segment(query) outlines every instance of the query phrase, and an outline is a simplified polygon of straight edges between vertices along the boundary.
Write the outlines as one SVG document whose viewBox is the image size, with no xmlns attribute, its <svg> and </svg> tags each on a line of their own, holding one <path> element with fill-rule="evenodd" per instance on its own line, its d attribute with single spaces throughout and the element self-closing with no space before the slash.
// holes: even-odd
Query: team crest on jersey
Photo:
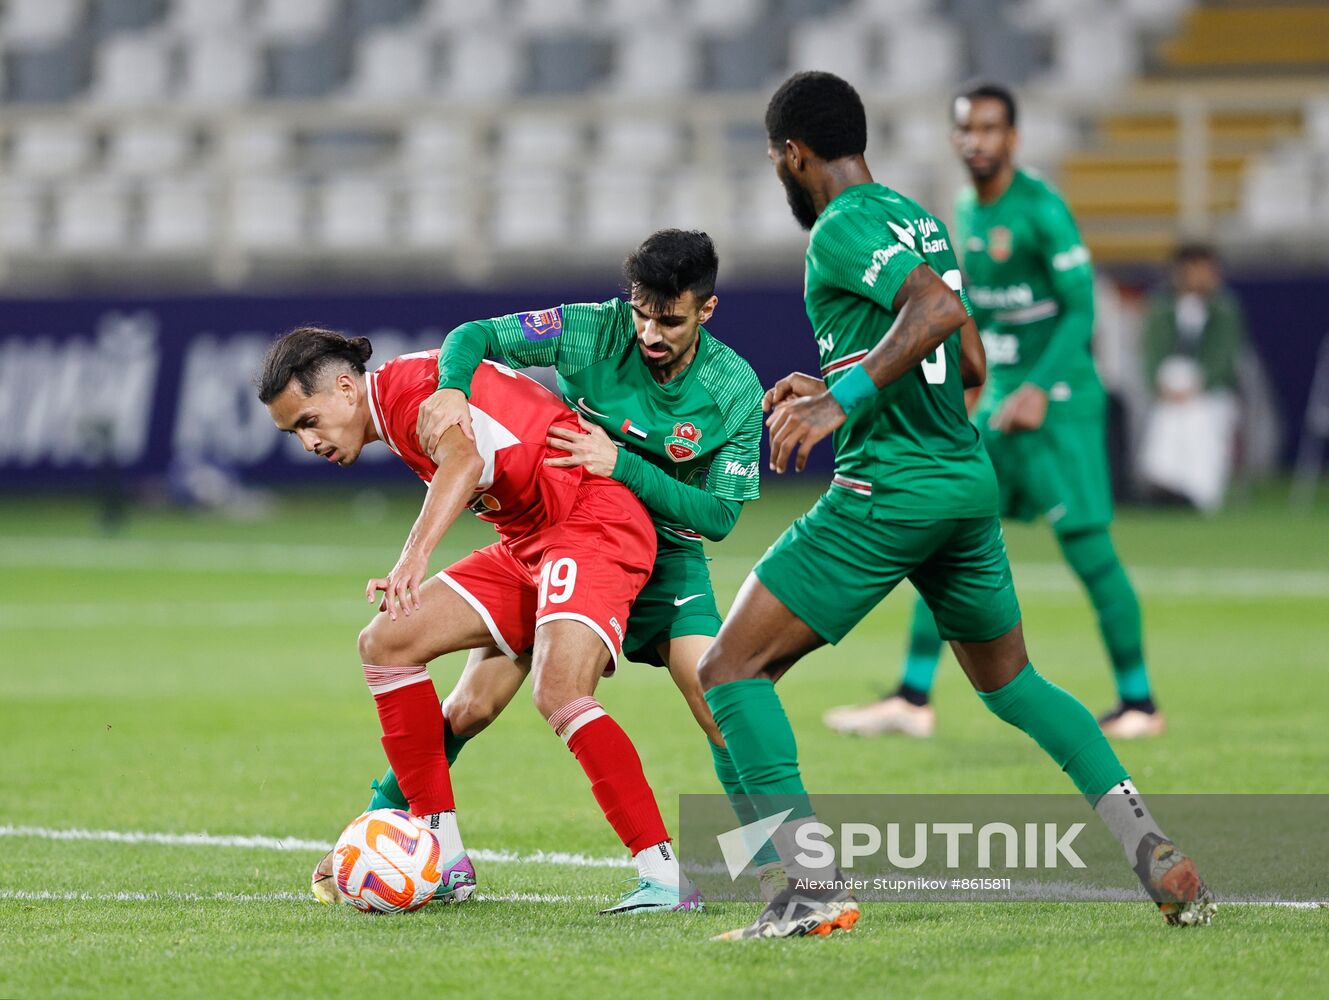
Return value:
<svg viewBox="0 0 1329 1000">
<path fill-rule="evenodd" d="M 1010 258 L 1013 248 L 1013 234 L 1009 228 L 1001 226 L 991 228 L 988 233 L 987 244 L 989 256 L 998 263 L 1002 263 Z"/>
<path fill-rule="evenodd" d="M 691 422 L 684 422 L 675 424 L 672 434 L 666 437 L 664 444 L 666 453 L 674 462 L 683 462 L 695 458 L 700 452 L 699 444 L 701 433 Z"/>
<path fill-rule="evenodd" d="M 553 309 L 519 314 L 518 320 L 525 338 L 531 341 L 541 341 L 560 336 L 563 331 L 563 320 L 561 306 Z"/>
</svg>

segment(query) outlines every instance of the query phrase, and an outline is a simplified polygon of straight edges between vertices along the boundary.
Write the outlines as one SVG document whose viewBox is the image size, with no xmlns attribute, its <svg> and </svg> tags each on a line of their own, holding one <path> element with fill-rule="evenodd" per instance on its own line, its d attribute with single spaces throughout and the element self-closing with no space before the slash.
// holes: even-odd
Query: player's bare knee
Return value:
<svg viewBox="0 0 1329 1000">
<path fill-rule="evenodd" d="M 358 642 L 358 649 L 362 663 L 381 665 L 385 663 L 383 656 L 385 651 L 381 636 L 382 628 L 378 625 L 380 618 L 376 617 L 360 631 Z"/>
<path fill-rule="evenodd" d="M 465 698 L 454 701 L 450 699 L 444 706 L 444 713 L 454 734 L 463 738 L 470 738 L 477 735 L 491 724 L 501 712 L 502 706 L 492 699 L 480 698 Z"/>
<path fill-rule="evenodd" d="M 745 658 L 738 658 L 728 654 L 723 645 L 717 641 L 704 654 L 698 666 L 698 674 L 703 692 L 726 683 L 755 676 L 758 671 L 744 672 L 750 667 Z"/>
</svg>

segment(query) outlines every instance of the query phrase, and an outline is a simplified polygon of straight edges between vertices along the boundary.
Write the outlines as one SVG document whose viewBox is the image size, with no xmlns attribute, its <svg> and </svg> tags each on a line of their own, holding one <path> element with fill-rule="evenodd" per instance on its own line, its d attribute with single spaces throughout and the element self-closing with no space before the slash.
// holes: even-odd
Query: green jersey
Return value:
<svg viewBox="0 0 1329 1000">
<path fill-rule="evenodd" d="M 695 358 L 685 370 L 666 384 L 658 383 L 640 357 L 630 303 L 617 299 L 597 304 L 570 304 L 542 311 L 510 315 L 460 328 L 448 337 L 440 358 L 440 386 L 469 390 L 470 376 L 487 346 L 514 367 L 553 366 L 564 400 L 626 447 L 613 473 L 646 501 L 664 541 L 699 546 L 704 530 L 660 512 L 661 505 L 680 511 L 690 509 L 683 491 L 659 488 L 662 477 L 703 491 L 715 500 L 744 502 L 759 497 L 759 451 L 762 423 L 761 402 L 763 391 L 754 370 L 737 354 L 702 328 Z M 478 350 L 461 349 L 468 327 L 486 327 L 486 338 Z"/>
<path fill-rule="evenodd" d="M 856 407 L 833 437 L 837 468 L 831 489 L 867 498 L 873 513 L 891 520 L 922 520 L 992 516 L 996 510 L 996 485 L 991 466 L 965 410 L 960 367 L 960 333 L 956 330 L 930 358 Z M 945 225 L 915 202 L 879 184 L 863 184 L 846 189 L 826 206 L 813 228 L 806 258 L 805 301 L 819 350 L 822 374 L 831 385 L 870 351 L 894 321 L 893 301 L 909 272 L 926 263 L 964 298 L 960 274 Z"/>
<path fill-rule="evenodd" d="M 983 407 L 989 407 L 1022 384 L 1034 383 L 1049 393 L 1053 413 L 1092 413 L 1102 409 L 1103 391 L 1094 367 L 1091 346 L 1094 313 L 1092 266 L 1073 218 L 1061 195 L 1036 173 L 1017 169 L 1009 187 L 992 204 L 981 204 L 973 187 L 960 192 L 956 206 L 955 232 L 962 255 L 966 283 L 987 356 L 988 378 Z"/>
</svg>

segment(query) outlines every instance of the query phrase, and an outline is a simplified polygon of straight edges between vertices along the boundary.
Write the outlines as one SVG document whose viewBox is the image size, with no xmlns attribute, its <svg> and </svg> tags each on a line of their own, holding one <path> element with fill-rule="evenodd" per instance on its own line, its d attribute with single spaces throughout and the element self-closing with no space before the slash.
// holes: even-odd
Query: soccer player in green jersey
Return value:
<svg viewBox="0 0 1329 1000">
<path fill-rule="evenodd" d="M 750 365 L 705 329 L 718 301 L 714 293 L 719 261 L 707 234 L 670 229 L 651 234 L 627 259 L 624 267 L 630 299 L 571 305 L 462 324 L 446 337 L 439 361 L 439 390 L 422 404 L 418 432 L 422 444 L 436 440 L 453 424 L 473 435 L 467 398 L 473 373 L 483 358 L 495 355 L 513 367 L 553 366 L 563 398 L 582 415 L 584 434 L 565 433 L 549 443 L 569 453 L 550 464 L 576 466 L 623 481 L 643 502 L 657 523 L 658 548 L 653 574 L 634 602 L 621 647 L 629 660 L 667 668 L 708 738 L 716 774 L 745 823 L 751 816 L 741 784 L 700 688 L 696 666 L 721 624 L 701 539 L 722 540 L 734 526 L 744 503 L 758 498 L 762 387 Z M 492 649 L 473 652 L 460 681 L 445 702 L 449 763 L 465 744 L 503 710 L 525 680 L 527 666 Z M 785 875 L 773 848 L 767 844 L 754 860 L 764 895 L 771 897 L 784 885 Z M 371 808 L 396 808 L 400 792 L 390 771 L 376 785 Z"/>
<path fill-rule="evenodd" d="M 996 716 L 1028 733 L 1068 775 L 1121 844 L 1131 865 L 1170 923 L 1207 923 L 1215 904 L 1192 863 L 1159 830 L 1093 717 L 1076 699 L 1040 675 L 1029 661 L 997 511 L 997 482 L 976 430 L 966 417 L 962 386 L 982 379 L 982 360 L 946 227 L 916 202 L 874 182 L 865 160 L 866 115 L 855 89 L 831 73 L 800 73 L 783 83 L 765 113 L 770 156 L 797 220 L 811 231 L 805 275 L 806 310 L 819 348 L 822 378 L 793 373 L 767 392 L 772 468 L 803 467 L 809 449 L 832 433 L 837 470 L 828 491 L 774 543 L 749 576 L 700 668 L 703 689 L 744 786 L 762 817 L 784 816 L 773 837 L 791 881 L 751 925 L 721 936 L 727 939 L 825 934 L 854 926 L 859 908 L 842 881 L 802 864 L 796 834 L 814 816 L 799 771 L 794 735 L 774 685 L 807 652 L 840 639 L 906 577 L 919 590 L 982 701 Z"/>
<path fill-rule="evenodd" d="M 1010 91 L 998 84 L 968 87 L 953 103 L 953 141 L 974 182 L 957 197 L 954 234 L 971 303 L 986 349 L 989 376 L 973 417 L 997 474 L 1002 515 L 1023 520 L 1045 517 L 1056 535 L 1062 554 L 1090 597 L 1113 669 L 1119 704 L 1099 720 L 1106 735 L 1118 738 L 1153 736 L 1163 732 L 1164 719 L 1153 700 L 1144 658 L 1140 603 L 1109 535 L 1113 507 L 1106 451 L 1106 395 L 1095 370 L 1091 349 L 1094 310 L 1092 266 L 1073 218 L 1060 194 L 1036 173 L 1015 167 L 1016 103 Z M 928 699 L 942 646 L 936 623 L 922 598 L 916 601 L 901 683 L 893 695 L 872 704 L 833 709 L 825 719 L 832 728 L 867 736 L 890 731 L 929 737 L 936 720 Z"/>
</svg>

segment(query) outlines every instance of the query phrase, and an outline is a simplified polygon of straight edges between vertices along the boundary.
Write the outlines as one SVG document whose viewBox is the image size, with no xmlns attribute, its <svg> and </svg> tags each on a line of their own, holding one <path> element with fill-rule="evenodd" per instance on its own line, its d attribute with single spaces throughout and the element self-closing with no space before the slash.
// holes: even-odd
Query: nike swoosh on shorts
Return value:
<svg viewBox="0 0 1329 1000">
<path fill-rule="evenodd" d="M 705 594 L 698 593 L 681 598 L 675 597 L 673 601 L 674 606 L 678 607 L 703 596 Z"/>
</svg>

